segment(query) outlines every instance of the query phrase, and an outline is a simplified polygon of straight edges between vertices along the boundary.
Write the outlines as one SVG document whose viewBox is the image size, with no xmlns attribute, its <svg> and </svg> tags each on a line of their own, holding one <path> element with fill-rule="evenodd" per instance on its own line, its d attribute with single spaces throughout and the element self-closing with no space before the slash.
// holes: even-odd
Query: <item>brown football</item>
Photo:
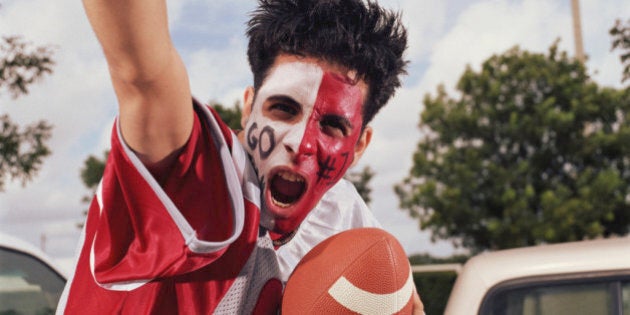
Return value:
<svg viewBox="0 0 630 315">
<path fill-rule="evenodd" d="M 320 243 L 304 256 L 288 280 L 282 302 L 282 314 L 411 314 L 413 302 L 414 283 L 409 262 L 402 247 L 395 237 L 383 230 L 374 228 L 361 228 L 346 231 L 333 236 Z"/>
</svg>

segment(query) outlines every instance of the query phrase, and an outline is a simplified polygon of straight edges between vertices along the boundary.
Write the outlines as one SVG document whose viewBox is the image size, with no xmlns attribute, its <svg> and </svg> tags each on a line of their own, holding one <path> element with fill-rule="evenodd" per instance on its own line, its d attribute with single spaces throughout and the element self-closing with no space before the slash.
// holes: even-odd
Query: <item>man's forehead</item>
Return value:
<svg viewBox="0 0 630 315">
<path fill-rule="evenodd" d="M 324 74 L 323 69 L 316 64 L 296 61 L 292 62 L 287 62 L 276 65 L 264 81 L 259 92 L 260 100 L 263 101 L 268 97 L 280 95 L 288 96 L 303 104 L 313 104 L 316 98 L 318 89 Z"/>
<path fill-rule="evenodd" d="M 300 104 L 307 105 L 313 105 L 316 101 L 318 97 L 323 97 L 319 93 L 323 92 L 327 94 L 326 99 L 334 94 L 338 101 L 345 96 L 356 99 L 357 95 L 363 100 L 363 91 L 361 91 L 361 84 L 348 77 L 333 70 L 335 68 L 331 66 L 323 68 L 318 62 L 310 62 L 298 60 L 291 60 L 278 63 L 272 68 L 270 73 L 266 78 L 259 91 L 258 95 L 261 102 L 270 97 L 279 95 L 291 97 Z M 337 91 L 332 91 L 329 89 L 319 90 L 323 86 L 331 86 L 331 80 Z"/>
</svg>

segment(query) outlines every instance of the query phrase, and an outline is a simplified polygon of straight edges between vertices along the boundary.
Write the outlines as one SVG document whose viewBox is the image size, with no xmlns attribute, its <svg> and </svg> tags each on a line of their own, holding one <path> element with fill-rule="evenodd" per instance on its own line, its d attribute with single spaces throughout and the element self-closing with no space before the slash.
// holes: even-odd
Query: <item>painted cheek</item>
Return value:
<svg viewBox="0 0 630 315">
<path fill-rule="evenodd" d="M 275 223 L 277 231 L 285 233 L 295 230 L 312 209 L 316 206 L 327 190 L 340 179 L 351 164 L 354 157 L 354 149 L 361 132 L 362 120 L 361 106 L 363 102 L 361 89 L 351 84 L 340 77 L 330 73 L 324 73 L 310 114 L 300 126 L 296 126 L 292 131 L 299 135 L 303 131 L 296 157 L 297 166 L 308 178 L 310 184 L 304 202 L 290 217 L 282 219 L 276 219 Z M 320 124 L 323 117 L 328 115 L 340 116 L 350 121 L 353 128 L 350 134 L 343 137 L 335 137 L 325 133 Z"/>
<path fill-rule="evenodd" d="M 260 177 L 259 179 L 264 183 L 269 172 L 274 166 L 281 165 L 285 165 L 290 163 L 289 155 L 281 148 L 286 145 L 286 141 L 293 135 L 292 129 L 285 124 L 280 124 L 264 119 L 259 119 L 252 122 L 248 127 L 246 133 L 247 145 L 248 151 L 254 159 L 254 164 Z"/>
<path fill-rule="evenodd" d="M 311 155 L 316 157 L 317 162 L 309 173 L 315 173 L 315 195 L 322 195 L 343 176 L 353 161 L 354 155 L 354 149 L 359 137 L 362 124 L 362 115 L 361 111 L 363 100 L 361 88 L 351 84 L 335 74 L 329 73 L 324 73 L 312 114 L 309 118 L 299 152 L 300 155 Z M 343 117 L 349 120 L 353 127 L 350 134 L 342 138 L 335 137 L 325 134 L 320 124 L 322 117 L 328 115 L 335 115 Z"/>
</svg>

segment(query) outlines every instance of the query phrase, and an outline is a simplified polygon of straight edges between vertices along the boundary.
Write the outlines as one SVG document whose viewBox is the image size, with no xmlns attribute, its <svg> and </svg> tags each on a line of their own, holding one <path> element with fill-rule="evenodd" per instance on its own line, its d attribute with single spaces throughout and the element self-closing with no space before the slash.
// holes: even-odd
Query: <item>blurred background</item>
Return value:
<svg viewBox="0 0 630 315">
<path fill-rule="evenodd" d="M 401 12 L 409 33 L 409 69 L 402 88 L 373 121 L 374 137 L 360 164 L 351 171 L 384 228 L 399 238 L 408 254 L 428 262 L 488 250 L 626 234 L 630 225 L 628 202 L 630 135 L 626 114 L 630 105 L 627 79 L 630 47 L 630 2 L 621 0 L 584 0 L 578 1 L 562 0 L 472 0 L 466 1 L 380 0 L 381 5 Z M 0 133 L 0 231 L 25 239 L 65 264 L 72 259 L 93 186 L 107 150 L 116 104 L 103 55 L 86 19 L 80 1 L 0 0 L 0 113 L 3 125 Z M 245 23 L 255 1 L 184 0 L 168 2 L 172 37 L 188 67 L 193 93 L 199 100 L 221 105 L 226 114 L 237 114 L 243 90 L 252 81 L 246 58 Z"/>
</svg>

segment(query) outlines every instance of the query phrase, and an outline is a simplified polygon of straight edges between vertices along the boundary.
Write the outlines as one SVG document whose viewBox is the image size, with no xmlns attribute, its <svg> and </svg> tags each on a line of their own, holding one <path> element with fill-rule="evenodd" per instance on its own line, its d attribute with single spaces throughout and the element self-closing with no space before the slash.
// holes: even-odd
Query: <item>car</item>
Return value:
<svg viewBox="0 0 630 315">
<path fill-rule="evenodd" d="M 57 266 L 54 261 L 43 252 L 33 245 L 15 237 L 0 232 L 0 314 L 54 314 L 58 302 L 66 282 L 66 276 L 62 269 Z"/>
<path fill-rule="evenodd" d="M 445 315 L 498 315 L 502 314 L 515 315 L 562 315 L 567 314 L 630 315 L 630 237 L 615 238 L 563 243 L 497 251 L 478 255 L 467 261 L 459 274 L 449 297 L 445 311 Z"/>
</svg>

